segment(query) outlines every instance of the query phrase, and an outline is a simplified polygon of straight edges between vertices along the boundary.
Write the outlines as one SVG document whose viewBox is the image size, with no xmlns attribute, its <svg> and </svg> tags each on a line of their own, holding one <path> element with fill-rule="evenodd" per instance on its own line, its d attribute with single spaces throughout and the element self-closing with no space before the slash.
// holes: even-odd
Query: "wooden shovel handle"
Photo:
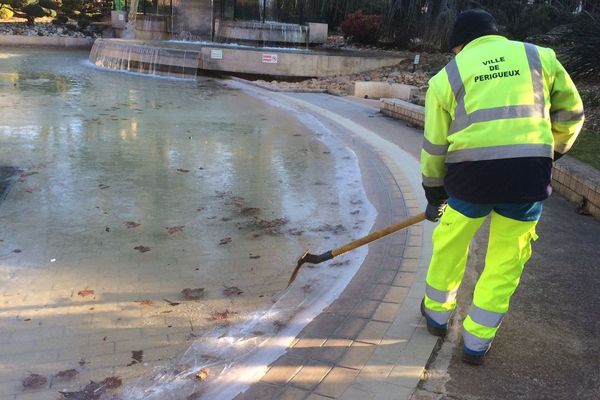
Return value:
<svg viewBox="0 0 600 400">
<path fill-rule="evenodd" d="M 363 237 L 336 249 L 332 250 L 333 258 L 350 251 L 381 238 L 405 228 L 423 221 L 426 220 L 425 213 L 421 213 L 404 220 Z"/>
</svg>

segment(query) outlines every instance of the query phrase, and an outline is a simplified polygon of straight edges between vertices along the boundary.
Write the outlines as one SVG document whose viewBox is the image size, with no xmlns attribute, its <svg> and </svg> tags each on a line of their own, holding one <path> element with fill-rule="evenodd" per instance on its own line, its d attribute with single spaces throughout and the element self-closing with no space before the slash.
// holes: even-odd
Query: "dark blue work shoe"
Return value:
<svg viewBox="0 0 600 400">
<path fill-rule="evenodd" d="M 427 315 L 425 309 L 424 300 L 423 298 L 420 308 L 422 316 L 424 316 L 426 320 L 427 328 L 428 332 L 434 336 L 445 337 L 447 333 L 448 328 L 448 324 L 444 324 L 442 325 L 437 323 L 433 320 Z"/>
<path fill-rule="evenodd" d="M 490 349 L 483 351 L 475 351 L 468 349 L 467 346 L 463 347 L 463 351 L 462 362 L 473 365 L 480 365 L 484 364 L 485 358 Z"/>
</svg>

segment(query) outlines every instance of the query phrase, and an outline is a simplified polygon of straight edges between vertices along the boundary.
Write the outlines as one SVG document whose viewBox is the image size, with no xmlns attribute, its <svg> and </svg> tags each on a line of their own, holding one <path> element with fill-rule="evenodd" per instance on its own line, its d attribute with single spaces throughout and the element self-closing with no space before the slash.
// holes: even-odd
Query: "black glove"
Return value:
<svg viewBox="0 0 600 400">
<path fill-rule="evenodd" d="M 437 206 L 430 203 L 427 205 L 425 213 L 426 219 L 432 222 L 438 222 L 439 220 L 442 216 L 444 212 L 446 207 L 446 203 L 444 202 L 443 204 L 437 205 Z"/>
<path fill-rule="evenodd" d="M 423 186 L 428 203 L 427 207 L 425 212 L 427 220 L 434 222 L 438 222 L 442 215 L 445 209 L 448 197 L 444 187 L 442 186 L 437 187 L 433 187 Z"/>
</svg>

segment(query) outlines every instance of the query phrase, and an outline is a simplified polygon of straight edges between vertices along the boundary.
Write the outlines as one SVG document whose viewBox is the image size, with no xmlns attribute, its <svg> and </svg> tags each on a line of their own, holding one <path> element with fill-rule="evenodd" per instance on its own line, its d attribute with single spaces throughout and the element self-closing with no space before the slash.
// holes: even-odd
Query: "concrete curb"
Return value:
<svg viewBox="0 0 600 400">
<path fill-rule="evenodd" d="M 600 171 L 588 165 L 569 156 L 565 156 L 555 163 L 553 170 L 552 185 L 555 191 L 563 195 L 572 202 L 576 203 L 578 212 L 584 214 L 589 214 L 600 220 Z M 409 103 L 405 101 L 397 99 L 381 99 L 380 104 L 380 110 L 383 114 L 396 119 L 402 120 L 420 128 L 424 128 L 424 107 Z"/>
<path fill-rule="evenodd" d="M 34 46 L 55 47 L 89 49 L 93 46 L 95 39 L 49 36 L 35 36 L 13 35 L 0 35 L 0 46 Z"/>
</svg>

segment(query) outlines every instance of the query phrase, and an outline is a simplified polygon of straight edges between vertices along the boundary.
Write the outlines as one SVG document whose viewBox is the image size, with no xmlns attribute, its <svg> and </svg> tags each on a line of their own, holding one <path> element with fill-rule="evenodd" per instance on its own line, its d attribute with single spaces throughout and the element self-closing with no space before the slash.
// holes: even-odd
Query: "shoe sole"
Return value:
<svg viewBox="0 0 600 400">
<path fill-rule="evenodd" d="M 465 363 L 471 365 L 479 366 L 484 364 L 485 360 L 485 356 L 474 356 L 463 353 L 462 360 Z"/>
</svg>

